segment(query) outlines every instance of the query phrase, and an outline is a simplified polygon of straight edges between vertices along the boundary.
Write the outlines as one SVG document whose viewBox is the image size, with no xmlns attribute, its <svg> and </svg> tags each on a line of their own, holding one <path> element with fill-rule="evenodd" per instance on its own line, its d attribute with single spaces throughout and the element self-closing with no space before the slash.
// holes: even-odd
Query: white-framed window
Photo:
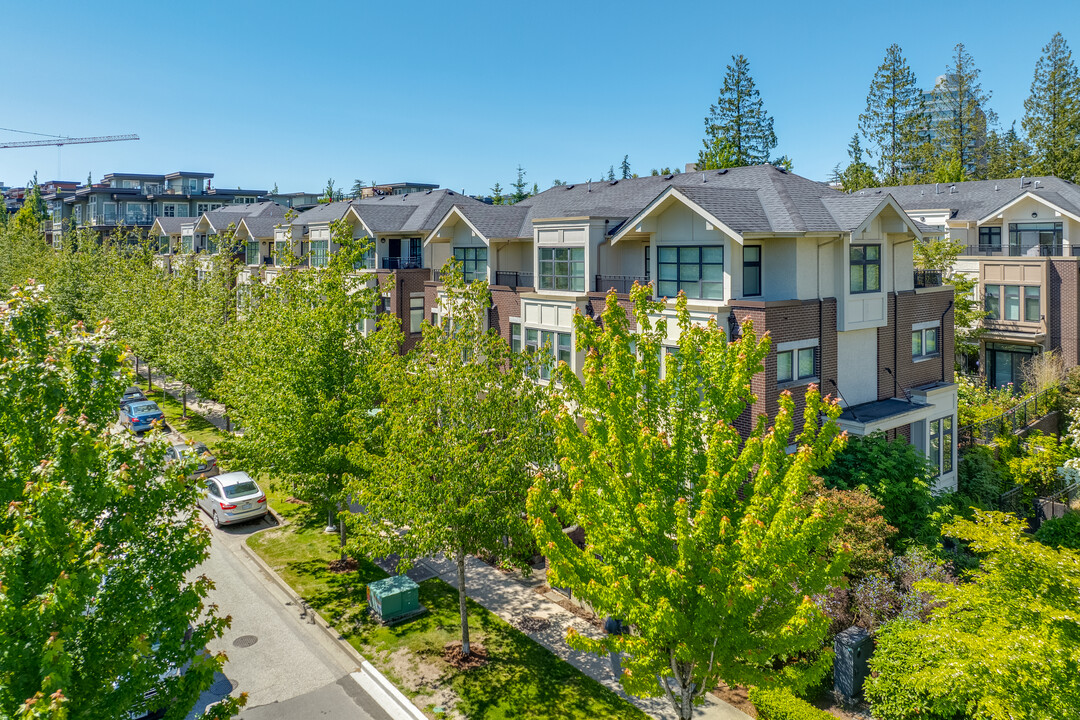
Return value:
<svg viewBox="0 0 1080 720">
<path fill-rule="evenodd" d="M 259 265 L 261 260 L 260 255 L 260 243 L 257 241 L 248 241 L 246 245 L 245 254 L 245 261 L 247 265 L 252 266 Z"/>
<path fill-rule="evenodd" d="M 585 275 L 584 248 L 566 248 L 542 247 L 538 249 L 539 263 L 539 289 L 585 292 Z"/>
<path fill-rule="evenodd" d="M 679 246 L 658 248 L 657 268 L 658 278 L 656 294 L 663 297 L 674 298 L 681 291 L 685 291 L 687 298 L 719 300 L 724 299 L 724 246 Z"/>
<path fill-rule="evenodd" d="M 104 224 L 115 224 L 117 217 L 117 202 L 103 202 L 102 204 Z"/>
<path fill-rule="evenodd" d="M 522 348 L 522 325 L 520 319 L 511 319 L 510 326 L 510 348 L 513 353 L 521 352 Z"/>
<path fill-rule="evenodd" d="M 929 421 L 929 441 L 927 455 L 929 461 L 935 472 L 935 477 L 951 473 L 954 465 L 954 445 L 953 416 L 948 416 Z"/>
<path fill-rule="evenodd" d="M 422 324 L 424 316 L 424 295 L 412 295 L 410 298 L 410 332 L 416 334 L 422 332 Z"/>
<path fill-rule="evenodd" d="M 181 238 L 181 252 L 185 254 L 189 254 L 194 252 L 194 237 L 191 235 L 183 235 Z"/>
<path fill-rule="evenodd" d="M 326 240 L 311 241 L 310 246 L 310 252 L 309 257 L 311 266 L 322 268 L 327 266 L 328 262 L 328 248 L 329 242 Z"/>
<path fill-rule="evenodd" d="M 542 351 L 550 353 L 556 366 L 559 362 L 571 363 L 572 355 L 572 341 L 570 333 L 541 330 L 532 328 L 525 328 L 525 350 L 533 355 Z M 553 367 L 550 363 L 540 368 L 540 379 L 550 380 Z"/>
<path fill-rule="evenodd" d="M 777 383 L 780 384 L 804 381 L 817 377 L 818 353 L 818 345 L 817 340 L 782 344 L 778 346 L 777 357 Z"/>
<path fill-rule="evenodd" d="M 172 203 L 164 203 L 162 209 L 162 216 L 167 217 L 176 217 L 176 205 Z"/>
<path fill-rule="evenodd" d="M 937 356 L 940 351 L 940 329 L 937 323 L 914 326 L 912 332 L 912 356 L 913 360 Z"/>
<path fill-rule="evenodd" d="M 98 199 L 95 195 L 89 198 L 87 209 L 89 222 L 93 223 L 97 223 L 99 219 L 98 216 Z"/>
</svg>

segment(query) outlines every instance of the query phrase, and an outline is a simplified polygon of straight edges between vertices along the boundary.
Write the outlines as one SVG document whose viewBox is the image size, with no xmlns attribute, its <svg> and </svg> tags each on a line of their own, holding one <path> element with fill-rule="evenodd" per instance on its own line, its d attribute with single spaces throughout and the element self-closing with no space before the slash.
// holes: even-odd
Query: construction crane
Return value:
<svg viewBox="0 0 1080 720">
<path fill-rule="evenodd" d="M 0 143 L 0 149 L 7 148 L 18 148 L 44 146 L 58 146 L 73 144 L 83 144 L 140 140 L 139 136 L 135 134 L 86 137 L 73 138 L 69 137 L 58 137 L 47 140 L 35 140 L 4 143 Z"/>
<path fill-rule="evenodd" d="M 139 136 L 135 134 L 83 137 L 72 137 L 51 135 L 29 131 L 24 131 L 7 128 L 0 128 L 1 130 L 50 138 L 45 140 L 35 140 L 0 143 L 0 149 L 36 147 L 45 146 L 57 146 L 57 180 L 61 175 L 61 159 L 60 154 L 62 145 L 100 143 L 139 140 Z"/>
</svg>

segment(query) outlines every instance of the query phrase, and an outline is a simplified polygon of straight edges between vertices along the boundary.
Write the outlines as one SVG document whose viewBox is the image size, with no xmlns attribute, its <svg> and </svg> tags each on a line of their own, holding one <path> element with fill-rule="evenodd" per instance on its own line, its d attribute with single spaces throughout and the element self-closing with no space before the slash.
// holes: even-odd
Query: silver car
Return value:
<svg viewBox="0 0 1080 720">
<path fill-rule="evenodd" d="M 227 473 L 203 480 L 199 500 L 200 507 L 210 515 L 216 527 L 263 518 L 268 512 L 266 497 L 257 484 L 245 471 Z"/>
<path fill-rule="evenodd" d="M 172 464 L 181 460 L 191 460 L 196 464 L 195 468 L 189 476 L 189 479 L 216 477 L 221 473 L 215 457 L 211 455 L 206 445 L 201 442 L 196 442 L 191 445 L 180 443 L 175 444 L 166 450 L 166 463 Z"/>
</svg>

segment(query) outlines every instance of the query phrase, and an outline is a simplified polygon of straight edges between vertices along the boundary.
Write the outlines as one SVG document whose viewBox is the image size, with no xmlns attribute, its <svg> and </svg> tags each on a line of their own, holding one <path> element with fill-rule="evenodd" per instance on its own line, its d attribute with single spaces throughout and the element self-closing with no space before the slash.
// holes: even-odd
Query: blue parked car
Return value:
<svg viewBox="0 0 1080 720">
<path fill-rule="evenodd" d="M 133 402 L 124 406 L 120 411 L 120 423 L 136 434 L 150 430 L 154 421 L 164 421 L 164 414 L 154 402 L 146 400 Z"/>
</svg>

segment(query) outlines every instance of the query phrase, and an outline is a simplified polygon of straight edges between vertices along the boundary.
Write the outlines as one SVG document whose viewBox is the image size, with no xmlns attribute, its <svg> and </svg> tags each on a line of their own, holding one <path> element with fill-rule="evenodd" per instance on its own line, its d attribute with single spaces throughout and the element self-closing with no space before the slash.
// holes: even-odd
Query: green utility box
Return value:
<svg viewBox="0 0 1080 720">
<path fill-rule="evenodd" d="M 369 606 L 374 615 L 384 623 L 390 625 L 404 621 L 423 614 L 427 610 L 418 603 L 419 585 L 403 574 L 372 583 L 367 586 L 367 597 Z"/>
</svg>

